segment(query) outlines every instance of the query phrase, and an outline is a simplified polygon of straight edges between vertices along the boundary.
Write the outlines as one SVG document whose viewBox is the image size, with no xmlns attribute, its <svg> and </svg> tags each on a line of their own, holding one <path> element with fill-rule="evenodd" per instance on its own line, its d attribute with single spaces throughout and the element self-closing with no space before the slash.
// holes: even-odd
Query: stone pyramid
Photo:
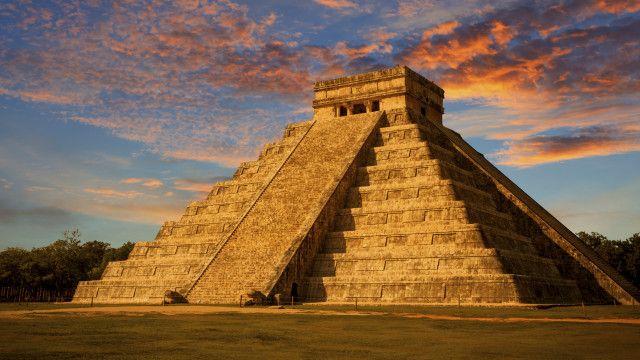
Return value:
<svg viewBox="0 0 640 360">
<path fill-rule="evenodd" d="M 167 289 L 181 294 L 189 303 L 237 303 L 241 296 L 253 291 L 270 300 L 277 296 L 311 302 L 417 304 L 463 303 L 516 304 L 637 303 L 640 292 L 611 268 L 571 232 L 464 141 L 460 135 L 442 125 L 444 90 L 406 67 L 398 66 L 388 69 L 315 83 L 314 120 L 289 125 L 280 141 L 266 145 L 256 161 L 241 164 L 231 180 L 216 183 L 206 199 L 189 204 L 181 220 L 164 223 L 154 241 L 138 243 L 126 261 L 110 262 L 101 279 L 79 283 L 74 302 L 119 303 L 161 303 Z"/>
</svg>

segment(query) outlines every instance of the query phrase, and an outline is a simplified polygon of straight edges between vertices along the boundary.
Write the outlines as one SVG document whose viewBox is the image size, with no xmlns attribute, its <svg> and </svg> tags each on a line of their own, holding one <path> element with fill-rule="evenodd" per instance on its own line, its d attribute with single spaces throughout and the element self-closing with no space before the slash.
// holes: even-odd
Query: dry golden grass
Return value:
<svg viewBox="0 0 640 360">
<path fill-rule="evenodd" d="M 310 310 L 331 312 L 335 315 L 277 312 L 204 313 L 188 314 L 189 307 L 154 307 L 155 311 L 176 309 L 173 315 L 144 311 L 119 313 L 124 307 L 113 307 L 110 313 L 69 313 L 70 306 L 42 306 L 57 312 L 17 317 L 3 317 L 2 312 L 25 307 L 2 305 L 0 309 L 0 335 L 3 345 L 0 349 L 0 358 L 15 359 L 157 359 L 276 358 L 299 359 L 336 358 L 362 359 L 382 358 L 543 358 L 581 359 L 588 358 L 635 358 L 640 350 L 640 325 L 622 324 L 518 321 L 514 322 L 462 320 L 453 321 L 403 317 L 392 314 L 375 313 L 385 308 L 367 309 L 369 316 L 347 316 L 345 312 L 354 309 L 342 307 L 314 307 Z M 515 316 L 581 318 L 582 308 L 562 308 L 547 310 L 496 308 L 425 307 L 411 309 L 415 313 L 459 316 L 461 310 L 463 316 Z M 638 310 L 630 307 L 588 307 L 595 317 L 614 318 L 637 318 Z M 210 311 L 221 311 L 222 308 L 211 307 Z"/>
</svg>

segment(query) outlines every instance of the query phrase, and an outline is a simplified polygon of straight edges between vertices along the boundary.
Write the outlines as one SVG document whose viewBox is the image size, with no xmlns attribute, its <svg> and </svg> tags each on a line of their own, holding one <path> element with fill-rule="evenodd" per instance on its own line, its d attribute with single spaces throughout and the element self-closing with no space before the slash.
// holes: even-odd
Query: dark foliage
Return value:
<svg viewBox="0 0 640 360">
<path fill-rule="evenodd" d="M 110 244 L 94 240 L 82 244 L 80 240 L 80 233 L 77 229 L 72 231 L 65 231 L 63 237 L 46 246 L 29 250 L 18 248 L 8 248 L 0 253 L 0 287 L 14 287 L 60 291 L 66 291 L 75 288 L 79 281 L 99 279 L 109 261 L 126 259 L 133 248 L 133 243 L 128 242 L 117 248 L 112 248 Z"/>
<path fill-rule="evenodd" d="M 603 235 L 595 232 L 588 233 L 584 232 L 578 232 L 577 236 L 596 251 L 600 256 L 622 275 L 632 282 L 636 287 L 640 287 L 640 233 L 636 233 L 624 240 L 610 240 Z"/>
</svg>

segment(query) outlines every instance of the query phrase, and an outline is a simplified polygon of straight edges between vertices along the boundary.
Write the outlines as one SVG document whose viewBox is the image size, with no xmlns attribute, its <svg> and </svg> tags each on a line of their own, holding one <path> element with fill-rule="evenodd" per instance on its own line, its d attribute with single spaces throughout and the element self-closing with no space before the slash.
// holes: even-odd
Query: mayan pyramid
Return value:
<svg viewBox="0 0 640 360">
<path fill-rule="evenodd" d="M 154 241 L 137 243 L 126 261 L 110 262 L 100 280 L 81 282 L 74 297 L 74 302 L 119 303 L 161 303 L 167 289 L 181 293 L 190 303 L 237 303 L 241 295 L 256 291 L 271 300 L 275 295 L 310 302 L 418 304 L 431 303 L 535 303 L 539 304 L 612 303 L 632 304 L 640 300 L 640 292 L 613 270 L 571 232 L 463 140 L 460 135 L 442 125 L 444 90 L 405 66 L 315 83 L 312 120 L 286 126 L 282 140 L 265 146 L 257 160 L 241 164 L 232 179 L 215 184 L 206 199 L 190 203 L 181 219 L 164 223 Z"/>
</svg>

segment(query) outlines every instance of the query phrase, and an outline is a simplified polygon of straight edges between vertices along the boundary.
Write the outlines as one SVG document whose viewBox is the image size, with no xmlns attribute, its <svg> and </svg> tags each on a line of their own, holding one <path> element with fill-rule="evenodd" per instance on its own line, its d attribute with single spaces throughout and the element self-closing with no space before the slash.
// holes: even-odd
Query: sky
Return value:
<svg viewBox="0 0 640 360">
<path fill-rule="evenodd" d="M 287 123 L 310 119 L 313 82 L 403 64 L 445 88 L 445 125 L 458 132 L 511 179 L 573 231 L 596 231 L 616 240 L 640 231 L 640 2 L 611 0 L 557 1 L 414 0 L 204 1 L 20 1 L 0 2 L 0 249 L 16 246 L 27 248 L 45 245 L 60 237 L 64 229 L 80 229 L 83 240 L 101 240 L 117 246 L 126 241 L 152 241 L 163 221 L 179 218 L 190 201 L 204 198 L 214 182 L 230 178 L 239 163 L 255 159 L 263 145 L 280 137 Z"/>
</svg>

